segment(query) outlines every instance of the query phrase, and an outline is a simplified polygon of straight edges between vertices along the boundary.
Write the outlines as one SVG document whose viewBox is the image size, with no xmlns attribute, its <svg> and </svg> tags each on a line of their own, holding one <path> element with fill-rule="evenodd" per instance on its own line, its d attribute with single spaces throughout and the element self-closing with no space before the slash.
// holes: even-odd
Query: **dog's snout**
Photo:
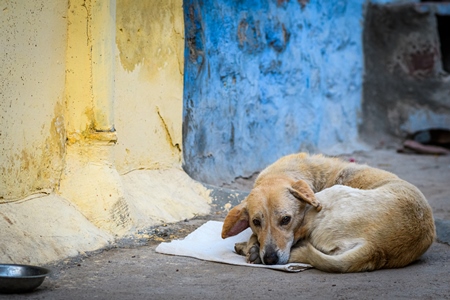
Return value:
<svg viewBox="0 0 450 300">
<path fill-rule="evenodd" d="M 278 263 L 278 255 L 276 250 L 272 247 L 267 247 L 263 258 L 264 262 L 264 264 L 269 265 L 274 265 Z"/>
</svg>

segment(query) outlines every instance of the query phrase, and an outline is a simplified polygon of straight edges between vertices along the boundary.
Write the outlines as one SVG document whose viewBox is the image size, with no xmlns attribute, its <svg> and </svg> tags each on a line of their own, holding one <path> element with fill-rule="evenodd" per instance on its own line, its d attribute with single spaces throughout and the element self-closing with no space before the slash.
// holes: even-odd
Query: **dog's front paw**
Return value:
<svg viewBox="0 0 450 300">
<path fill-rule="evenodd" d="M 240 255 L 245 256 L 247 255 L 246 249 L 247 247 L 247 242 L 242 242 L 240 243 L 236 243 L 234 249 L 235 247 L 235 252 Z"/>
<path fill-rule="evenodd" d="M 254 244 L 251 246 L 248 245 L 250 244 L 246 242 L 242 242 L 240 243 L 236 243 L 234 248 L 236 253 L 243 256 L 246 256 L 246 259 L 247 263 L 256 264 L 262 264 L 262 262 L 259 255 L 259 245 L 258 243 Z"/>
<path fill-rule="evenodd" d="M 259 244 L 254 244 L 248 251 L 246 258 L 247 262 L 253 264 L 262 264 L 262 261 L 260 257 L 259 252 L 260 249 Z"/>
</svg>

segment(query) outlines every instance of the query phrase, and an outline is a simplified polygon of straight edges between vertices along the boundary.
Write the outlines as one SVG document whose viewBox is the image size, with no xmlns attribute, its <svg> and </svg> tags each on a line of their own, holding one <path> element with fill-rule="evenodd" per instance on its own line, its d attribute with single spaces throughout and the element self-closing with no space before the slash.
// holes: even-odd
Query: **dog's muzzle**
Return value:
<svg viewBox="0 0 450 300">
<path fill-rule="evenodd" d="M 275 265 L 278 263 L 279 259 L 277 251 L 275 250 L 273 246 L 267 246 L 265 249 L 264 255 L 263 258 L 263 263 L 267 265 Z"/>
</svg>

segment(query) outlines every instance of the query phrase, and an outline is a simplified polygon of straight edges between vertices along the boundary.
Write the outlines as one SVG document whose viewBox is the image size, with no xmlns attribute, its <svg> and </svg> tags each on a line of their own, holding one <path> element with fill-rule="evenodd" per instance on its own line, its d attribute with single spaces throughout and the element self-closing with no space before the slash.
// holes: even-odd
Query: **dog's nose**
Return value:
<svg viewBox="0 0 450 300">
<path fill-rule="evenodd" d="M 278 256 L 276 252 L 277 251 L 266 251 L 266 252 L 264 256 L 264 263 L 267 265 L 273 265 L 277 264 L 278 260 Z"/>
</svg>

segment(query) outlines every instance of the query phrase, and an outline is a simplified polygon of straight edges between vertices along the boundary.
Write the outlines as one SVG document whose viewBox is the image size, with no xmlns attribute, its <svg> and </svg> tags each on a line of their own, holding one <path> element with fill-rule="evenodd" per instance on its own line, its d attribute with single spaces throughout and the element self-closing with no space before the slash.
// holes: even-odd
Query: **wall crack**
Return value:
<svg viewBox="0 0 450 300">
<path fill-rule="evenodd" d="M 171 146 L 176 149 L 179 153 L 181 153 L 181 149 L 179 144 L 174 142 L 171 135 L 168 127 L 165 121 L 160 112 L 160 110 L 158 106 L 156 106 L 156 110 L 159 117 L 163 126 L 167 138 Z"/>
</svg>

